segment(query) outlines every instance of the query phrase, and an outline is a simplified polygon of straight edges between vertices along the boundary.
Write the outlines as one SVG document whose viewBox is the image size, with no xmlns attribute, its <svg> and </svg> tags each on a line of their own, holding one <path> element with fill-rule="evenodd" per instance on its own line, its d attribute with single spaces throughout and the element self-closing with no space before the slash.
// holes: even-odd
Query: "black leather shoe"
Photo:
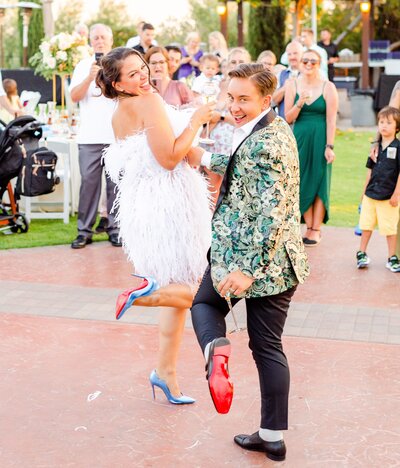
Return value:
<svg viewBox="0 0 400 468">
<path fill-rule="evenodd" d="M 121 241 L 119 239 L 119 235 L 115 233 L 109 235 L 109 239 L 108 239 L 111 244 L 116 247 L 121 247 L 122 245 Z"/>
<path fill-rule="evenodd" d="M 275 442 L 267 442 L 260 438 L 258 432 L 251 435 L 242 434 L 234 436 L 234 442 L 243 448 L 247 450 L 257 451 L 266 453 L 266 456 L 270 459 L 276 461 L 281 461 L 285 460 L 286 452 L 286 447 L 283 439 L 279 441 Z"/>
<path fill-rule="evenodd" d="M 95 229 L 95 233 L 98 234 L 106 232 L 106 230 L 108 226 L 108 219 L 105 217 L 101 217 L 97 226 Z"/>
<path fill-rule="evenodd" d="M 78 235 L 76 239 L 72 242 L 71 247 L 71 248 L 75 249 L 79 249 L 84 248 L 87 244 L 91 244 L 93 242 L 91 238 L 90 237 L 86 237 L 83 235 Z"/>
</svg>

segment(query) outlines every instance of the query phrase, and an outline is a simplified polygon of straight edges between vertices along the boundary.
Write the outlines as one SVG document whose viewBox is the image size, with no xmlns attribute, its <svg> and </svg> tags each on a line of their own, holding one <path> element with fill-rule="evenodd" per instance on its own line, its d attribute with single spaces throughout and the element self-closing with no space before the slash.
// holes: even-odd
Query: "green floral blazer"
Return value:
<svg viewBox="0 0 400 468">
<path fill-rule="evenodd" d="M 228 169 L 226 191 L 219 200 L 212 222 L 212 241 L 210 255 L 211 272 L 214 288 L 228 273 L 238 270 L 255 278 L 254 284 L 245 292 L 244 297 L 260 297 L 278 294 L 304 281 L 310 272 L 300 229 L 299 192 L 299 167 L 297 145 L 289 125 L 280 117 L 276 117 L 270 124 L 255 131 L 242 143 L 230 161 L 228 156 L 212 154 L 210 170 L 223 175 Z"/>
</svg>

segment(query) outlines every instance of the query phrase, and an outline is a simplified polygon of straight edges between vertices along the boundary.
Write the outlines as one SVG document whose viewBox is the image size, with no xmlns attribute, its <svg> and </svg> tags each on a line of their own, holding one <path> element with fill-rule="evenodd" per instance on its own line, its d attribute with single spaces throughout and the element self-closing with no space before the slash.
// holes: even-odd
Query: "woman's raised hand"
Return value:
<svg viewBox="0 0 400 468">
<path fill-rule="evenodd" d="M 197 124 L 200 126 L 208 122 L 212 119 L 213 116 L 213 112 L 216 106 L 216 102 L 211 102 L 213 103 L 208 103 L 203 105 L 196 110 L 193 115 L 192 120 Z"/>
<path fill-rule="evenodd" d="M 299 98 L 297 102 L 298 105 L 303 106 L 306 102 L 306 101 L 310 99 L 310 92 L 308 91 L 302 91 L 299 96 Z"/>
</svg>

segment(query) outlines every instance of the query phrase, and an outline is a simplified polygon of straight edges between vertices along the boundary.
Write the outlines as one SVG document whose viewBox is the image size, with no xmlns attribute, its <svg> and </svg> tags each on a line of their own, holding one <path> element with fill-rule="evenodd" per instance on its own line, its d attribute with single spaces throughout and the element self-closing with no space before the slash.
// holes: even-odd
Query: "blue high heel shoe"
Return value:
<svg viewBox="0 0 400 468">
<path fill-rule="evenodd" d="M 149 379 L 152 387 L 153 393 L 153 397 L 155 400 L 155 391 L 154 386 L 159 387 L 164 393 L 167 399 L 170 403 L 179 405 L 182 404 L 193 404 L 196 400 L 190 397 L 183 395 L 183 393 L 181 397 L 177 398 L 172 395 L 168 387 L 166 382 L 164 380 L 160 379 L 155 370 L 153 370 L 150 375 Z"/>
<path fill-rule="evenodd" d="M 116 319 L 119 320 L 124 314 L 133 304 L 137 298 L 149 295 L 159 288 L 157 281 L 153 278 L 136 275 L 131 275 L 140 278 L 144 281 L 137 287 L 130 289 L 126 290 L 119 295 L 117 299 L 116 310 Z"/>
</svg>

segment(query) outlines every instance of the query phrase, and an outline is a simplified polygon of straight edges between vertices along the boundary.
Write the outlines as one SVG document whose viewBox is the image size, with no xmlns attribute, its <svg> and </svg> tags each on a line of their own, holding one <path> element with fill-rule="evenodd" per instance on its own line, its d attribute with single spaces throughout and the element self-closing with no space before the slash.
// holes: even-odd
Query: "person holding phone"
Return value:
<svg viewBox="0 0 400 468">
<path fill-rule="evenodd" d="M 104 24 L 95 24 L 90 29 L 89 36 L 90 44 L 95 52 L 94 56 L 83 60 L 78 63 L 73 73 L 70 86 L 71 100 L 79 104 L 80 110 L 80 126 L 77 137 L 79 149 L 79 161 L 81 176 L 81 182 L 78 213 L 78 235 L 71 245 L 72 249 L 81 249 L 92 242 L 93 228 L 96 220 L 101 192 L 101 185 L 103 168 L 102 163 L 102 152 L 110 144 L 114 142 L 114 137 L 111 124 L 111 116 L 115 108 L 114 101 L 103 96 L 94 81 L 97 74 L 100 69 L 102 56 L 112 50 L 113 38 L 112 30 Z M 113 246 L 120 247 L 119 231 L 115 221 L 115 217 L 111 210 L 116 196 L 114 183 L 106 176 L 108 224 L 107 229 L 109 240 Z"/>
</svg>

